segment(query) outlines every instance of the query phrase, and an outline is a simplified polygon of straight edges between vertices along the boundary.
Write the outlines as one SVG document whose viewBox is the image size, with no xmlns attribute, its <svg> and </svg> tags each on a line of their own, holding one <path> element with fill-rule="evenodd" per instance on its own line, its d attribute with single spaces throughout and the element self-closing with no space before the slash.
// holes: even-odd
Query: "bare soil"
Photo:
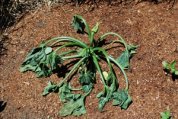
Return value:
<svg viewBox="0 0 178 119">
<path fill-rule="evenodd" d="M 152 4 L 147 2 L 143 2 L 136 5 L 130 5 L 108 6 L 105 4 L 100 4 L 99 7 L 89 12 L 89 6 L 85 5 L 78 7 L 67 5 L 60 6 L 50 9 L 48 6 L 28 13 L 20 22 L 9 29 L 9 35 L 8 44 L 6 47 L 6 53 L 1 56 L 0 69 L 0 101 L 7 102 L 6 106 L 0 113 L 0 118 L 5 119 L 60 119 L 58 112 L 61 106 L 61 104 L 56 94 L 51 94 L 44 98 L 41 93 L 49 80 L 59 81 L 58 80 L 57 76 L 53 75 L 49 78 L 37 79 L 31 71 L 23 74 L 19 72 L 19 67 L 30 49 L 38 45 L 42 41 L 57 36 L 73 36 L 78 38 L 81 36 L 76 34 L 70 25 L 72 16 L 76 14 L 80 14 L 89 22 L 90 26 L 94 25 L 97 21 L 100 22 L 100 35 L 106 32 L 112 31 L 120 34 L 127 42 L 139 45 L 137 53 L 131 60 L 131 69 L 127 71 L 128 76 L 130 83 L 130 89 L 129 91 L 133 99 L 133 102 L 127 110 L 122 110 L 117 107 L 112 106 L 109 102 L 105 107 L 102 113 L 98 111 L 97 106 L 98 102 L 96 95 L 101 88 L 95 86 L 95 89 L 86 100 L 87 114 L 80 117 L 76 117 L 70 116 L 65 118 L 68 119 L 72 118 L 105 119 L 160 119 L 160 112 L 164 111 L 169 106 L 174 119 L 178 119 L 178 80 L 173 81 L 171 76 L 165 74 L 162 67 L 162 61 L 165 60 L 170 61 L 174 60 L 178 61 L 178 4 L 174 4 L 173 9 L 167 9 L 170 7 L 166 4 Z M 117 52 L 113 50 L 111 53 L 115 54 Z"/>
</svg>

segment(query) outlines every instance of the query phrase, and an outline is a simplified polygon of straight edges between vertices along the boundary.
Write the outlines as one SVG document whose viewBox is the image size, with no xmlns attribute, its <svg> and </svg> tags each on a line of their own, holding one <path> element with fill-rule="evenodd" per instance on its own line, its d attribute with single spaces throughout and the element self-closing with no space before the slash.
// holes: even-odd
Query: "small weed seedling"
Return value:
<svg viewBox="0 0 178 119">
<path fill-rule="evenodd" d="M 166 72 L 171 74 L 173 77 L 177 77 L 178 75 L 178 69 L 177 71 L 175 64 L 176 66 L 176 61 L 171 61 L 173 62 L 169 63 L 165 61 L 162 62 L 163 67 Z"/>
<path fill-rule="evenodd" d="M 161 119 L 172 119 L 171 114 L 169 109 L 168 109 L 165 111 L 160 113 Z"/>
<path fill-rule="evenodd" d="M 77 32 L 78 33 L 87 34 L 89 40 L 89 44 L 85 43 L 78 39 L 71 37 L 67 37 L 63 36 L 54 38 L 42 43 L 37 47 L 31 50 L 22 64 L 20 70 L 22 72 L 31 71 L 35 72 L 37 77 L 49 77 L 53 72 L 59 71 L 60 67 L 64 66 L 66 62 L 70 61 L 69 72 L 66 73 L 64 77 L 59 83 L 49 82 L 45 88 L 43 94 L 45 96 L 52 92 L 57 92 L 59 96 L 61 102 L 65 103 L 59 112 L 60 116 L 64 116 L 73 115 L 78 116 L 86 113 L 85 104 L 85 99 L 91 92 L 96 82 L 96 73 L 98 72 L 100 76 L 103 86 L 103 90 L 97 96 L 99 103 L 98 108 L 101 112 L 107 102 L 112 101 L 114 106 L 119 106 L 123 109 L 127 109 L 132 101 L 131 97 L 128 92 L 129 86 L 128 79 L 124 69 L 128 69 L 130 59 L 136 51 L 137 46 L 132 45 L 128 45 L 121 36 L 115 33 L 111 32 L 106 33 L 98 38 L 96 41 L 94 38 L 95 35 L 98 31 L 99 26 L 98 22 L 91 30 L 84 19 L 78 15 L 74 15 L 72 25 Z M 125 47 L 125 49 L 119 57 L 115 58 L 108 54 L 106 47 L 101 47 L 104 45 L 111 45 L 115 43 L 118 43 Z M 125 81 L 125 89 L 120 89 L 119 85 L 115 70 L 114 70 L 113 66 L 119 68 L 124 77 Z M 74 89 L 70 84 L 71 79 L 72 81 L 73 76 L 77 74 L 78 72 L 79 76 L 78 80 L 81 85 L 81 89 Z M 104 43 L 105 38 L 110 35 L 118 37 L 116 40 L 113 40 L 108 43 Z M 109 71 L 104 71 L 101 67 L 100 62 L 103 61 L 107 64 Z M 70 49 L 70 50 L 60 53 L 61 49 Z M 74 94 L 75 90 L 80 90 L 80 93 L 75 93 Z M 72 48 L 76 48 L 73 51 Z"/>
</svg>

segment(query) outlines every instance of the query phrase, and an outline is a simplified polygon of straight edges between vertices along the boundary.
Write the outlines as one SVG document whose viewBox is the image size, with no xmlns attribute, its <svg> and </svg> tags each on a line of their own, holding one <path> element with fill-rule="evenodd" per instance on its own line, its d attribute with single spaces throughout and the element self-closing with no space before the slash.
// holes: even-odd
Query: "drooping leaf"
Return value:
<svg viewBox="0 0 178 119">
<path fill-rule="evenodd" d="M 48 95 L 49 93 L 54 92 L 58 90 L 58 86 L 57 85 L 52 83 L 53 82 L 48 82 L 48 84 L 45 88 L 42 94 L 44 96 Z"/>
<path fill-rule="evenodd" d="M 94 83 L 94 73 L 93 73 L 90 71 L 82 71 L 80 74 L 79 81 L 81 84 L 85 84 Z"/>
<path fill-rule="evenodd" d="M 43 45 L 38 46 L 40 47 L 34 48 L 32 49 L 27 56 L 21 66 L 20 69 L 21 72 L 31 71 L 35 72 L 37 77 L 47 77 L 51 75 L 53 70 L 55 70 L 58 66 L 59 62 L 60 64 L 62 60 L 61 60 L 60 56 L 58 56 L 54 51 L 53 52 L 51 47 L 47 47 Z"/>
<path fill-rule="evenodd" d="M 104 89 L 104 91 L 100 92 L 97 96 L 98 99 L 99 97 L 99 104 L 98 108 L 101 112 L 108 101 L 109 102 L 112 98 L 113 93 L 117 90 L 117 83 L 115 78 L 116 78 L 112 72 L 110 72 L 107 77 L 106 80 L 106 85 Z"/>
<path fill-rule="evenodd" d="M 89 70 L 87 71 L 81 71 L 79 79 L 80 84 L 81 83 L 83 91 L 86 92 L 90 91 L 93 87 L 93 85 L 95 81 L 95 74 Z"/>
<path fill-rule="evenodd" d="M 127 109 L 130 104 L 131 104 L 132 100 L 130 96 L 126 90 L 119 90 L 113 93 L 113 105 L 115 106 L 119 105 L 121 108 L 122 109 Z"/>
<path fill-rule="evenodd" d="M 117 63 L 118 61 L 119 65 L 120 63 L 123 68 L 128 68 L 130 65 L 130 60 L 132 57 L 134 53 L 135 55 L 137 46 L 132 45 L 128 45 L 126 51 L 125 49 L 117 59 Z"/>
<path fill-rule="evenodd" d="M 161 119 L 171 119 L 171 115 L 170 110 L 166 110 L 166 111 L 160 113 Z"/>
<path fill-rule="evenodd" d="M 63 63 L 62 62 L 62 60 L 60 56 L 55 53 L 57 52 L 52 52 L 47 56 L 47 60 L 46 63 L 49 67 L 51 70 L 52 71 L 57 69 L 59 64 Z"/>
<path fill-rule="evenodd" d="M 81 95 L 79 94 L 73 94 L 69 86 L 69 83 L 64 83 L 59 89 L 59 97 L 62 102 L 66 102 L 77 98 Z"/>
<path fill-rule="evenodd" d="M 107 102 L 109 102 L 112 96 L 112 94 L 111 90 L 110 90 L 105 87 L 104 91 L 100 92 L 97 96 L 98 99 L 99 97 L 99 102 L 98 107 L 99 111 L 102 111 Z"/>
<path fill-rule="evenodd" d="M 88 84 L 82 85 L 82 90 L 87 93 L 88 92 L 92 89 L 93 89 L 93 83 Z"/>
<path fill-rule="evenodd" d="M 86 113 L 86 110 L 84 105 L 84 101 L 85 97 L 81 95 L 80 96 L 74 99 L 69 101 L 70 102 L 65 103 L 63 107 L 62 108 L 59 113 L 61 117 L 62 116 L 66 116 L 70 115 L 79 116 Z"/>
<path fill-rule="evenodd" d="M 72 27 L 74 27 L 74 28 L 78 33 L 82 33 L 83 34 L 84 33 L 85 25 L 83 21 L 82 22 L 82 18 L 81 20 L 78 16 L 74 16 L 73 19 L 72 23 Z"/>
</svg>

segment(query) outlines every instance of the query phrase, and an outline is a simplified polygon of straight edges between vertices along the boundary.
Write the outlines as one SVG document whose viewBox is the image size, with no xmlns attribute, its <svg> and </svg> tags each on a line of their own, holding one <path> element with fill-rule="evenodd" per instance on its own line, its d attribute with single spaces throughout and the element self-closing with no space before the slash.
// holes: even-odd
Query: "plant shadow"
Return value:
<svg viewBox="0 0 178 119">
<path fill-rule="evenodd" d="M 172 80 L 174 81 L 178 79 L 178 75 L 172 75 Z"/>
<path fill-rule="evenodd" d="M 8 37 L 8 36 L 1 34 L 0 35 L 0 58 L 4 55 L 6 54 L 7 50 L 6 45 L 9 38 Z"/>
<path fill-rule="evenodd" d="M 55 73 L 56 73 L 59 78 L 62 77 L 64 78 L 66 75 L 70 70 L 69 68 L 72 66 L 74 65 L 72 64 L 74 64 L 79 60 L 75 59 L 77 60 L 74 60 L 66 64 L 59 67 L 57 67 L 57 69 L 52 72 Z"/>
<path fill-rule="evenodd" d="M 7 102 L 1 101 L 0 102 L 0 112 L 2 112 L 5 108 L 7 104 Z"/>
</svg>

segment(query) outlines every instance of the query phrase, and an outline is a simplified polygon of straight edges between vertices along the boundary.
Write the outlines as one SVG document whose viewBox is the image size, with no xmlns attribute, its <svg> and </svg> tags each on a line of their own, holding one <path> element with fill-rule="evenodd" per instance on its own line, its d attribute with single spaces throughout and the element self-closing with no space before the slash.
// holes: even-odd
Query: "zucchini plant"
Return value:
<svg viewBox="0 0 178 119">
<path fill-rule="evenodd" d="M 65 75 L 62 80 L 56 83 L 50 81 L 44 90 L 42 95 L 45 96 L 53 92 L 58 93 L 61 102 L 65 103 L 59 112 L 60 116 L 65 116 L 72 115 L 79 116 L 86 113 L 85 102 L 86 97 L 90 94 L 96 83 L 96 75 L 99 74 L 100 78 L 103 85 L 103 90 L 96 95 L 99 100 L 98 108 L 101 112 L 107 102 L 112 101 L 114 106 L 119 106 L 123 109 L 127 109 L 132 101 L 131 97 L 128 92 L 129 84 L 127 76 L 125 70 L 129 68 L 130 59 L 136 52 L 137 46 L 127 44 L 125 40 L 119 35 L 117 33 L 109 32 L 102 35 L 96 40 L 94 37 L 98 31 L 99 27 L 99 22 L 91 29 L 85 20 L 79 15 L 73 16 L 72 25 L 77 32 L 77 33 L 86 34 L 89 40 L 89 43 L 82 42 L 81 40 L 71 37 L 62 36 L 60 37 L 56 37 L 41 43 L 38 47 L 32 49 L 27 56 L 21 66 L 20 69 L 21 72 L 32 71 L 36 74 L 37 77 L 48 77 L 55 72 L 62 66 L 66 65 L 66 62 L 70 62 L 69 71 Z M 112 44 L 116 44 L 115 43 L 119 44 L 125 48 L 121 55 L 115 58 L 107 53 L 109 49 L 102 46 L 110 45 L 112 48 Z M 117 74 L 114 69 L 114 67 L 119 68 L 124 77 L 125 81 L 125 88 L 123 89 L 119 87 L 119 82 L 117 78 Z M 78 81 L 81 85 L 81 88 L 76 89 L 71 86 L 71 81 L 76 73 L 78 77 Z M 105 71 L 101 66 L 101 60 L 108 65 L 108 71 Z M 107 43 L 105 43 L 106 39 L 110 35 L 115 37 L 118 39 L 111 40 Z M 70 49 L 67 52 L 66 49 Z M 79 89 L 80 91 L 75 91 Z M 77 94 L 76 92 L 81 92 Z"/>
</svg>

